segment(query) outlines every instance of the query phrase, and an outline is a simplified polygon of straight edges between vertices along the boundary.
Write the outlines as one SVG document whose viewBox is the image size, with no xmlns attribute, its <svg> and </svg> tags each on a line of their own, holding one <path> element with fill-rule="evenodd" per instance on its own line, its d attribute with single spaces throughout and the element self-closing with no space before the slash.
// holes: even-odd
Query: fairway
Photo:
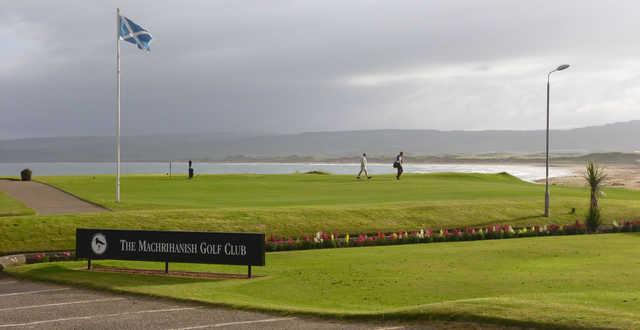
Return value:
<svg viewBox="0 0 640 330">
<path fill-rule="evenodd" d="M 449 319 L 524 325 L 580 327 L 640 328 L 640 264 L 637 260 L 639 234 L 607 234 L 597 235 L 531 238 L 504 240 L 320 250 L 268 253 L 266 267 L 255 267 L 255 274 L 264 276 L 253 280 L 219 280 L 185 279 L 84 272 L 85 262 L 71 262 L 31 265 L 8 269 L 11 273 L 35 279 L 49 280 L 120 291 L 146 294 L 257 309 L 318 314 L 319 315 L 408 319 Z M 172 264 L 172 270 L 244 272 L 244 267 L 183 264 Z M 95 261 L 95 264 L 161 269 L 162 263 Z"/>
<path fill-rule="evenodd" d="M 543 218 L 544 186 L 525 182 L 506 174 L 441 174 L 408 174 L 399 182 L 392 176 L 377 176 L 370 180 L 356 180 L 354 176 L 297 174 L 285 175 L 203 175 L 189 181 L 185 178 L 154 175 L 140 175 L 124 176 L 122 180 L 122 203 L 114 203 L 114 176 L 73 176 L 43 177 L 39 179 L 87 200 L 106 206 L 114 211 L 91 214 L 0 217 L 0 253 L 73 249 L 75 229 L 79 227 L 125 229 L 183 230 L 192 231 L 239 231 L 291 236 L 313 235 L 317 231 L 351 233 L 448 228 L 506 223 L 516 226 L 553 223 L 566 224 L 584 219 L 589 204 L 587 188 L 552 187 L 551 218 Z M 612 220 L 635 219 L 640 215 L 640 192 L 610 187 L 601 201 L 604 222 L 609 224 Z"/>
</svg>

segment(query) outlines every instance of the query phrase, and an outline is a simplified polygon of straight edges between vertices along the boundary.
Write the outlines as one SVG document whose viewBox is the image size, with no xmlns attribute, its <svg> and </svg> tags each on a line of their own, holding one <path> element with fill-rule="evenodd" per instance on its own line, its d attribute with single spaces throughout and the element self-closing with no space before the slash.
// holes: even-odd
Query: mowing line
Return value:
<svg viewBox="0 0 640 330">
<path fill-rule="evenodd" d="M 104 299 L 84 300 L 68 302 L 57 303 L 38 305 L 22 306 L 16 307 L 4 308 L 0 309 L 0 312 L 9 311 L 40 308 L 49 307 L 53 307 L 69 305 L 91 303 L 106 302 L 124 300 L 127 298 L 106 298 Z"/>
<path fill-rule="evenodd" d="M 56 289 L 47 289 L 41 290 L 27 291 L 11 293 L 0 294 L 0 297 L 14 296 L 23 295 L 36 294 L 40 293 L 53 292 L 67 290 L 71 289 L 69 288 L 58 288 Z"/>
<path fill-rule="evenodd" d="M 261 323 L 275 322 L 293 320 L 297 317 L 288 317 L 286 318 L 276 318 L 256 320 L 246 321 L 242 321 L 223 323 L 212 324 L 196 326 L 180 328 L 173 330 L 184 330 L 201 329 L 208 328 L 221 327 L 237 325 L 241 325 Z"/>
<path fill-rule="evenodd" d="M 43 324 L 60 322 L 82 320 L 88 320 L 98 318 L 104 318 L 121 316 L 125 315 L 129 315 L 149 313 L 170 312 L 189 310 L 197 309 L 200 307 L 186 307 L 184 308 L 173 308 L 163 309 L 147 310 L 131 312 L 126 312 L 110 314 L 98 315 L 83 316 L 64 318 L 48 320 L 36 321 L 24 323 L 0 324 L 0 328 L 19 327 L 31 326 Z"/>
</svg>

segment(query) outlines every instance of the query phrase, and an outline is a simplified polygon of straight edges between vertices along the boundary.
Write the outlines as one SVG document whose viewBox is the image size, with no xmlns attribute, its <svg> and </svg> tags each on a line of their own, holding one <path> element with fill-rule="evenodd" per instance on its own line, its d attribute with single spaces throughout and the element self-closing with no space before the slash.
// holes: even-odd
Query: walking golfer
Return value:
<svg viewBox="0 0 640 330">
<path fill-rule="evenodd" d="M 397 175 L 396 177 L 398 181 L 403 172 L 403 165 L 405 161 L 404 160 L 403 152 L 401 151 L 397 156 L 395 162 L 393 163 L 393 167 L 397 169 Z"/>
<path fill-rule="evenodd" d="M 366 153 L 363 153 L 361 157 L 361 164 L 360 171 L 358 174 L 357 179 L 360 179 L 361 174 L 364 172 L 364 173 L 367 178 L 367 179 L 371 179 L 371 176 L 368 175 L 367 166 L 367 162 Z"/>
</svg>

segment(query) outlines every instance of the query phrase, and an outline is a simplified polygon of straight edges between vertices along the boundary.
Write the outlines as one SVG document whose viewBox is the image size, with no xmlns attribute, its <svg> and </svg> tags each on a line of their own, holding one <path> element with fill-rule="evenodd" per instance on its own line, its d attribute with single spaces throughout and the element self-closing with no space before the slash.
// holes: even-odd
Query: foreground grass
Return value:
<svg viewBox="0 0 640 330">
<path fill-rule="evenodd" d="M 123 203 L 113 203 L 113 176 L 97 176 L 46 177 L 41 179 L 77 195 L 115 210 L 108 213 L 72 215 L 0 217 L 0 255 L 14 252 L 74 249 L 75 228 L 82 227 L 105 228 L 209 231 L 244 231 L 291 236 L 297 236 L 322 231 L 359 233 L 364 232 L 411 230 L 426 228 L 477 226 L 499 223 L 522 225 L 554 223 L 565 224 L 583 217 L 587 211 L 589 198 L 586 189 L 559 187 L 552 187 L 551 218 L 542 217 L 544 186 L 524 182 L 506 174 L 445 174 L 408 175 L 398 182 L 391 176 L 376 176 L 372 181 L 357 181 L 353 176 L 337 175 L 216 175 L 200 176 L 193 180 L 146 175 L 122 177 Z M 637 218 L 640 214 L 640 192 L 621 189 L 608 189 L 601 202 L 605 223 L 618 219 Z M 573 208 L 577 209 L 575 215 L 569 212 Z"/>
<path fill-rule="evenodd" d="M 8 216 L 25 215 L 35 214 L 35 212 L 24 205 L 20 202 L 10 197 L 4 193 L 0 191 L 0 217 Z"/>
<path fill-rule="evenodd" d="M 274 311 L 306 313 L 339 317 L 371 317 L 409 319 L 446 319 L 552 327 L 640 328 L 640 262 L 638 258 L 640 234 L 609 234 L 604 235 L 565 236 L 489 241 L 483 241 L 268 253 L 266 267 L 256 267 L 254 272 L 262 277 L 252 280 L 217 280 L 185 279 L 88 272 L 83 270 L 84 262 L 37 264 L 8 269 L 9 273 L 34 279 L 77 284 L 90 287 Z M 172 264 L 174 270 L 245 272 L 244 267 L 186 264 Z M 95 264 L 126 267 L 163 269 L 160 263 L 101 261 Z"/>
</svg>

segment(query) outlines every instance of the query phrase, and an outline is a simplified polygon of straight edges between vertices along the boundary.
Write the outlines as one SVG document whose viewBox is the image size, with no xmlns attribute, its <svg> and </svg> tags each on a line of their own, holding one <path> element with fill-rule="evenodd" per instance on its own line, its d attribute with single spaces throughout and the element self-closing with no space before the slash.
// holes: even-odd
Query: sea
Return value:
<svg viewBox="0 0 640 330">
<path fill-rule="evenodd" d="M 359 171 L 360 163 L 213 163 L 215 162 L 205 163 L 194 162 L 193 167 L 196 174 L 279 174 L 302 173 L 313 171 L 321 171 L 333 174 L 350 174 L 355 176 Z M 523 180 L 531 182 L 545 178 L 545 167 L 537 165 L 517 164 L 467 164 L 463 163 L 449 164 L 439 164 L 409 163 L 404 166 L 405 173 L 433 173 L 444 172 L 467 173 L 497 173 L 506 172 Z M 19 176 L 19 172 L 25 168 L 31 169 L 34 176 L 111 174 L 115 173 L 115 163 L 67 162 L 38 162 L 36 163 L 0 163 L 0 176 L 7 177 Z M 187 175 L 188 166 L 187 162 L 122 162 L 121 167 L 123 174 L 144 174 Z M 387 174 L 395 173 L 395 169 L 389 164 L 369 163 L 368 168 L 370 175 Z M 571 169 L 560 167 L 550 167 L 550 177 L 568 176 L 572 174 Z"/>
</svg>

